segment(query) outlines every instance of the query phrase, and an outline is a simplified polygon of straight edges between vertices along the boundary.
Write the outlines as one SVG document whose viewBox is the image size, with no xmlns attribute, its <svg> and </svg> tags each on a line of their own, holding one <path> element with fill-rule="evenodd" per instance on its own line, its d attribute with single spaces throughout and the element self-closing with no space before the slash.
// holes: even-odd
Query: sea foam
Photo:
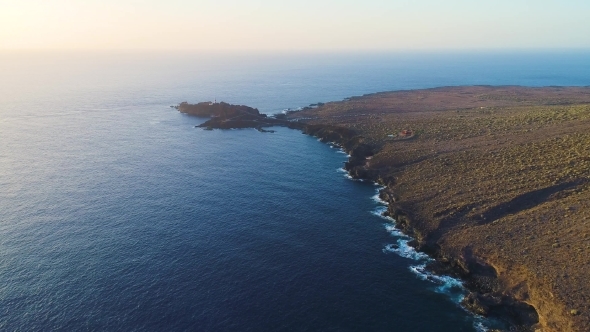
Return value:
<svg viewBox="0 0 590 332">
<path fill-rule="evenodd" d="M 425 260 L 426 261 L 431 259 L 425 254 L 417 251 L 412 247 L 408 244 L 412 239 L 407 239 L 399 238 L 396 244 L 387 244 L 382 251 L 387 252 L 392 252 L 402 257 L 414 260 L 419 261 Z"/>
</svg>

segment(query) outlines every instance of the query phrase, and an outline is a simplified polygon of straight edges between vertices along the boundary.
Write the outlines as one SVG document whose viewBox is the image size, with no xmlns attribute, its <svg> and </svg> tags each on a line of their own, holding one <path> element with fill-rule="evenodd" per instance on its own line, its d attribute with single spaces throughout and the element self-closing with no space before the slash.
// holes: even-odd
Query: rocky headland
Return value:
<svg viewBox="0 0 590 332">
<path fill-rule="evenodd" d="M 480 315 L 503 319 L 516 331 L 590 331 L 590 158 L 590 87 L 551 87 L 537 88 L 515 87 L 466 86 L 378 93 L 324 104 L 288 114 L 276 121 L 283 125 L 340 145 L 351 155 L 345 167 L 354 178 L 371 180 L 386 187 L 379 194 L 389 204 L 387 214 L 395 219 L 399 228 L 415 238 L 413 246 L 437 259 L 431 270 L 462 278 L 470 292 L 463 303 L 466 308 Z"/>
<path fill-rule="evenodd" d="M 258 109 L 242 105 L 234 105 L 223 102 L 203 102 L 195 104 L 191 104 L 183 102 L 175 107 L 179 112 L 200 117 L 207 117 L 211 118 L 198 126 L 207 129 L 221 129 L 244 128 L 255 128 L 262 132 L 273 132 L 268 130 L 264 130 L 263 127 L 286 125 L 288 121 L 269 117 L 265 114 L 261 114 Z"/>
</svg>

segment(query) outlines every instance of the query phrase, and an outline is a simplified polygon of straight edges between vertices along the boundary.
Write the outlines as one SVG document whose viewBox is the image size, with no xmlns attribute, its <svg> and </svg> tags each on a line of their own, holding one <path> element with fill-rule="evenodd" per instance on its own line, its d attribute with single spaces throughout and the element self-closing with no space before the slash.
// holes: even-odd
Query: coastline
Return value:
<svg viewBox="0 0 590 332">
<path fill-rule="evenodd" d="M 395 180 L 381 178 L 379 174 L 370 172 L 362 173 L 355 169 L 359 162 L 371 154 L 372 148 L 358 143 L 359 139 L 354 133 L 340 130 L 340 128 L 323 128 L 314 126 L 310 127 L 303 126 L 302 128 L 291 128 L 300 130 L 305 134 L 317 137 L 319 141 L 328 144 L 334 144 L 350 156 L 343 169 L 351 180 L 371 181 L 375 185 L 380 187 L 377 196 L 386 208 L 380 215 L 389 221 L 398 232 L 409 238 L 408 245 L 412 247 L 421 258 L 427 257 L 431 260 L 422 266 L 423 270 L 413 272 L 417 275 L 449 276 L 461 281 L 461 286 L 469 292 L 459 304 L 466 310 L 477 316 L 494 319 L 520 331 L 535 331 L 536 322 L 530 320 L 529 316 L 536 316 L 534 309 L 524 302 L 520 302 L 513 298 L 505 297 L 495 304 L 494 312 L 490 312 L 488 308 L 484 309 L 485 304 L 469 300 L 481 293 L 486 293 L 487 287 L 477 280 L 483 275 L 466 271 L 465 266 L 481 265 L 482 262 L 472 257 L 468 259 L 443 255 L 433 243 L 423 242 L 420 238 L 421 230 L 413 226 L 411 214 L 401 209 L 394 190 Z M 481 329 L 485 331 L 504 331 L 502 330 L 487 330 Z M 410 256 L 401 256 L 412 259 Z"/>
<path fill-rule="evenodd" d="M 384 187 L 379 194 L 380 199 L 388 203 L 386 216 L 396 220 L 396 227 L 414 239 L 407 244 L 435 259 L 428 269 L 434 273 L 460 278 L 470 292 L 462 303 L 464 307 L 478 315 L 501 319 L 517 331 L 587 331 L 590 327 L 587 274 L 590 264 L 587 213 L 590 209 L 590 150 L 590 87 L 547 87 L 543 88 L 467 86 L 377 93 L 324 104 L 318 107 L 286 114 L 273 124 L 297 129 L 326 143 L 334 142 L 350 156 L 344 167 L 351 178 L 370 181 Z M 412 140 L 390 140 L 391 134 L 410 131 Z"/>
<path fill-rule="evenodd" d="M 345 167 L 353 178 L 368 179 L 386 187 L 381 193 L 382 199 L 390 203 L 387 214 L 396 220 L 399 228 L 417 240 L 411 244 L 437 260 L 434 270 L 461 277 L 472 292 L 463 304 L 478 314 L 502 317 L 521 331 L 587 331 L 590 327 L 587 296 L 590 292 L 587 281 L 590 243 L 588 219 L 590 196 L 590 144 L 590 87 L 556 87 L 532 88 L 513 86 L 465 86 L 377 93 L 331 103 L 312 111 L 302 111 L 297 117 L 306 118 L 304 132 L 326 140 L 338 142 L 351 156 Z M 418 134 L 412 140 L 390 141 L 387 134 L 411 128 Z"/>
</svg>

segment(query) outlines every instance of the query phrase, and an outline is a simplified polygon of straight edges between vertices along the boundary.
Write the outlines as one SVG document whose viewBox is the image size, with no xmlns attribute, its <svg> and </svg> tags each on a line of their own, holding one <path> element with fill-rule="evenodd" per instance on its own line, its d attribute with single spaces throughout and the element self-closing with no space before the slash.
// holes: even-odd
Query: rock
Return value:
<svg viewBox="0 0 590 332">
<path fill-rule="evenodd" d="M 482 316 L 488 316 L 490 310 L 489 306 L 483 303 L 481 297 L 478 293 L 472 292 L 465 297 L 462 302 L 463 306 L 470 311 Z"/>
<path fill-rule="evenodd" d="M 262 116 L 257 109 L 242 105 L 234 105 L 223 102 L 218 103 L 204 102 L 196 104 L 190 104 L 186 102 L 181 102 L 176 108 L 182 113 L 204 117 L 212 117 L 212 116 L 228 118 L 234 116 L 238 116 L 244 114 L 248 114 Z"/>
<path fill-rule="evenodd" d="M 291 126 L 291 122 L 285 120 L 269 117 L 265 114 L 261 114 L 257 109 L 242 105 L 234 105 L 222 102 L 218 103 L 204 102 L 196 104 L 190 104 L 183 102 L 176 108 L 182 113 L 202 117 L 210 117 L 209 120 L 197 126 L 207 129 L 221 129 L 244 128 L 256 128 L 262 132 L 273 132 L 263 130 L 262 127 L 275 126 Z"/>
</svg>

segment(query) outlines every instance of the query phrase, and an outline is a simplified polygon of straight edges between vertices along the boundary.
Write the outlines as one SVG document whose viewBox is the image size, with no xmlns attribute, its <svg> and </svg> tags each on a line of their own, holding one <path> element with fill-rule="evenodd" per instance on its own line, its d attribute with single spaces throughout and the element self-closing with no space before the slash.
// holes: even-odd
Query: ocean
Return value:
<svg viewBox="0 0 590 332">
<path fill-rule="evenodd" d="M 455 85 L 590 85 L 590 51 L 502 52 L 449 53 L 249 54 L 101 52 L 58 53 L 0 52 L 0 292 L 0 331 L 482 331 L 501 324 L 468 314 L 457 304 L 464 292 L 460 282 L 449 277 L 428 275 L 423 269 L 429 258 L 410 249 L 407 238 L 393 227 L 393 222 L 378 215 L 384 208 L 374 184 L 350 180 L 340 169 L 348 157 L 337 148 L 294 130 L 276 127 L 276 133 L 261 133 L 253 129 L 205 131 L 194 127 L 206 119 L 184 115 L 169 107 L 182 102 L 223 101 L 256 107 L 266 114 L 373 92 Z"/>
</svg>

